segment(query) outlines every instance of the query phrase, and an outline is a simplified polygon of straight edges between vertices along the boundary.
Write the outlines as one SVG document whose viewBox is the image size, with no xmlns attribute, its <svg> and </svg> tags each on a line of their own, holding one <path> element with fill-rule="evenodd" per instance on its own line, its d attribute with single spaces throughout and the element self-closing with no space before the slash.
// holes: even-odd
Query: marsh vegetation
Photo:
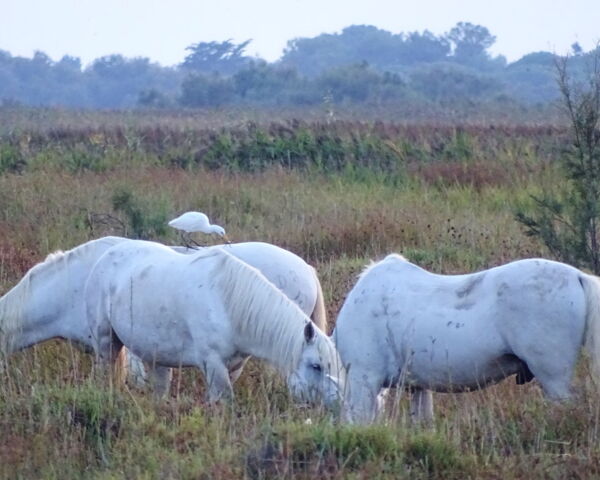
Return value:
<svg viewBox="0 0 600 480">
<path fill-rule="evenodd" d="M 533 212 L 535 196 L 564 182 L 557 159 L 570 139 L 565 125 L 424 122 L 414 125 L 349 120 L 235 118 L 222 114 L 133 114 L 3 110 L 0 125 L 0 291 L 6 292 L 28 269 L 56 249 L 65 249 L 110 233 L 174 244 L 178 237 L 165 223 L 184 210 L 200 210 L 225 227 L 232 241 L 265 241 L 287 248 L 316 266 L 322 280 L 331 328 L 341 304 L 365 263 L 397 251 L 425 268 L 442 273 L 470 272 L 521 258 L 553 255 L 535 238 L 527 236 L 515 217 L 516 211 Z M 368 427 L 340 426 L 325 412 L 293 405 L 283 381 L 253 361 L 235 385 L 235 403 L 208 408 L 200 403 L 204 386 L 196 371 L 176 372 L 169 401 L 156 403 L 148 393 L 117 385 L 92 371 L 91 358 L 58 339 L 12 356 L 0 372 L 0 475 L 6 478 L 470 478 L 579 478 L 600 476 L 599 408 L 596 394 L 581 379 L 575 403 L 564 405 L 547 403 L 535 382 L 518 387 L 512 378 L 478 393 L 436 395 L 437 418 L 432 428 L 411 426 L 407 412 L 407 392 L 390 402 L 390 423 Z"/>
</svg>

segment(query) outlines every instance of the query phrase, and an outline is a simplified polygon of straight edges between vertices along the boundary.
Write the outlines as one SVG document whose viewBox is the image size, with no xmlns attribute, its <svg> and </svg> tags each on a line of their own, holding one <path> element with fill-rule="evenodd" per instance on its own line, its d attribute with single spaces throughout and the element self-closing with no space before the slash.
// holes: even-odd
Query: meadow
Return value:
<svg viewBox="0 0 600 480">
<path fill-rule="evenodd" d="M 236 241 L 266 241 L 292 250 L 317 268 L 325 292 L 330 331 L 347 292 L 365 264 L 397 251 L 423 267 L 439 273 L 469 272 L 532 256 L 550 257 L 548 252 L 515 221 L 515 211 L 533 208 L 531 196 L 563 182 L 556 160 L 569 142 L 569 130 L 558 123 L 425 123 L 360 122 L 353 119 L 235 118 L 231 115 L 119 114 L 0 112 L 0 292 L 5 293 L 32 266 L 57 249 L 67 249 L 93 238 L 115 234 L 176 244 L 179 238 L 165 223 L 185 210 L 203 210 Z M 147 392 L 116 385 L 92 369 L 91 358 L 58 339 L 12 356 L 0 372 L 0 478 L 446 478 L 587 478 L 600 476 L 599 406 L 582 361 L 576 401 L 566 405 L 546 403 L 536 382 L 517 387 L 513 378 L 475 394 L 435 394 L 436 420 L 432 427 L 410 425 L 407 412 L 407 393 L 399 391 L 390 404 L 389 423 L 367 427 L 341 426 L 328 412 L 293 404 L 281 379 L 254 360 L 234 387 L 236 398 L 232 405 L 207 406 L 202 404 L 203 382 L 197 371 L 177 372 L 169 400 L 158 403 Z"/>
</svg>

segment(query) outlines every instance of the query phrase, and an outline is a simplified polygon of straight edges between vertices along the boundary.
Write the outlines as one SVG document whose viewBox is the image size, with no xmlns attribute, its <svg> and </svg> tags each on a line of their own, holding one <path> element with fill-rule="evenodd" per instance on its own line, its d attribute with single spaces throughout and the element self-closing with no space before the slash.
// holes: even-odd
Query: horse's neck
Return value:
<svg viewBox="0 0 600 480">
<path fill-rule="evenodd" d="M 294 369 L 298 361 L 303 339 L 302 334 L 305 320 L 293 323 L 298 324 L 290 329 L 290 317 L 276 318 L 272 317 L 266 322 L 256 321 L 263 325 L 256 325 L 251 321 L 243 328 L 236 330 L 236 344 L 241 352 L 264 360 L 273 365 L 284 373 L 288 373 Z M 257 320 L 259 316 L 254 316 L 253 320 Z"/>
<path fill-rule="evenodd" d="M 5 350 L 16 351 L 46 340 L 57 337 L 67 338 L 82 342 L 86 339 L 84 310 L 83 287 L 91 266 L 90 262 L 96 260 L 97 252 L 91 257 L 65 258 L 65 254 L 47 261 L 32 268 L 18 284 L 0 299 L 0 342 Z"/>
<path fill-rule="evenodd" d="M 302 334 L 307 318 L 295 304 L 274 288 L 258 295 L 239 295 L 234 303 L 229 302 L 229 307 L 238 307 L 231 311 L 231 319 L 236 325 L 237 343 L 245 353 L 267 361 L 285 373 L 294 369 L 299 357 L 302 346 L 303 338 Z"/>
<path fill-rule="evenodd" d="M 8 353 L 22 349 L 56 335 L 53 336 L 54 322 L 42 321 L 43 313 L 33 314 L 34 307 L 30 304 L 31 294 L 31 279 L 27 276 L 0 299 L 0 342 L 2 350 Z"/>
</svg>

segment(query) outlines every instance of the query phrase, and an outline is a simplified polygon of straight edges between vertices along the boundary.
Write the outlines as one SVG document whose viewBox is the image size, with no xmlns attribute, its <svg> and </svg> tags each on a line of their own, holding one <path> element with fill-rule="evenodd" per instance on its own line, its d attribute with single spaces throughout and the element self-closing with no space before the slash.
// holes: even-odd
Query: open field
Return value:
<svg viewBox="0 0 600 480">
<path fill-rule="evenodd" d="M 55 249 L 65 249 L 108 234 L 142 237 L 177 244 L 177 235 L 166 227 L 166 221 L 185 210 L 203 210 L 236 241 L 263 240 L 292 250 L 317 267 L 325 292 L 331 329 L 345 296 L 365 263 L 395 251 L 426 268 L 443 273 L 469 272 L 526 257 L 550 255 L 536 240 L 526 236 L 514 218 L 516 208 L 531 209 L 530 195 L 561 182 L 555 160 L 567 143 L 567 131 L 557 126 L 422 125 L 364 124 L 350 121 L 326 123 L 289 121 L 211 126 L 209 121 L 176 124 L 160 121 L 154 127 L 146 116 L 143 121 L 77 125 L 71 118 L 57 126 L 23 122 L 9 130 L 6 118 L 0 123 L 0 292 L 6 292 L 33 265 Z M 600 476 L 599 414 L 598 400 L 581 374 L 577 400 L 568 406 L 545 403 L 535 382 L 519 388 L 511 378 L 480 393 L 435 395 L 437 417 L 433 429 L 408 424 L 406 394 L 392 404 L 389 426 L 339 427 L 326 412 L 293 405 L 281 380 L 252 361 L 234 387 L 235 403 L 209 409 L 201 404 L 203 385 L 198 373 L 189 370 L 176 375 L 170 400 L 157 405 L 147 393 L 116 386 L 91 371 L 90 357 L 57 340 L 13 356 L 0 374 L 0 478 L 458 478 L 587 478 Z"/>
</svg>

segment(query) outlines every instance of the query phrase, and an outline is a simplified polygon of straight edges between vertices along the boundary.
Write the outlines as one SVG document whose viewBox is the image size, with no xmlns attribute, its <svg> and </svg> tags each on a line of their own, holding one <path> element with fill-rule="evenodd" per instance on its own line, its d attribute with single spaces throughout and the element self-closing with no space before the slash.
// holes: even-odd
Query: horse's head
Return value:
<svg viewBox="0 0 600 480">
<path fill-rule="evenodd" d="M 293 395 L 299 400 L 314 403 L 322 402 L 329 408 L 341 400 L 345 387 L 346 373 L 338 353 L 332 341 L 309 321 L 304 328 L 304 341 L 300 358 L 295 370 L 288 376 L 288 385 Z"/>
</svg>

